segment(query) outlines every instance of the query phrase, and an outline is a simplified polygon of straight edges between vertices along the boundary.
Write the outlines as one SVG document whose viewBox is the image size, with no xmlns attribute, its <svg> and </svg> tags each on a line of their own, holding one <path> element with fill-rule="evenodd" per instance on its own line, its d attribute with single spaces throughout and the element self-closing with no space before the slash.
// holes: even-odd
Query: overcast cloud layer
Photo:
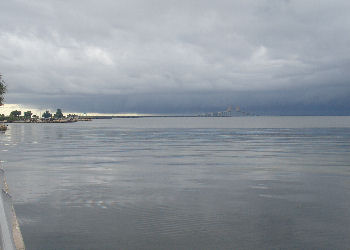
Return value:
<svg viewBox="0 0 350 250">
<path fill-rule="evenodd" d="M 110 0 L 72 0 L 68 1 L 52 0 L 1 0 L 0 5 L 0 71 L 4 76 L 8 86 L 7 102 L 60 108 L 84 112 L 105 112 L 182 113 L 220 110 L 229 105 L 237 105 L 258 113 L 301 114 L 350 114 L 350 2 L 345 0 L 324 1 L 262 0 L 175 1 L 135 0 L 122 1 Z"/>
</svg>

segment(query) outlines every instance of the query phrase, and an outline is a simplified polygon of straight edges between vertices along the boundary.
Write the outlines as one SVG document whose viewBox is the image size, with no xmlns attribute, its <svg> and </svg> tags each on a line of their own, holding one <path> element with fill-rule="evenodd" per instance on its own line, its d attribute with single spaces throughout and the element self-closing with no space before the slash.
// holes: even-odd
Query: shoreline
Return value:
<svg viewBox="0 0 350 250">
<path fill-rule="evenodd" d="M 90 121 L 93 119 L 87 118 L 80 118 L 76 119 L 56 119 L 58 120 L 45 119 L 35 120 L 37 119 L 26 120 L 22 120 L 6 121 L 8 120 L 3 121 L 4 124 L 15 123 L 73 123 L 81 121 Z"/>
</svg>

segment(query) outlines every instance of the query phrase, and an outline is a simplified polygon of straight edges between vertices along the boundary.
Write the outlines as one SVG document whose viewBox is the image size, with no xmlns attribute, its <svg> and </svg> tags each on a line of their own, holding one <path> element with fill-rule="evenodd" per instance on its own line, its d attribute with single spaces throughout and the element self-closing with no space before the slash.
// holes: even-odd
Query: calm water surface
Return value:
<svg viewBox="0 0 350 250">
<path fill-rule="evenodd" d="M 7 178 L 27 249 L 243 249 L 349 249 L 350 242 L 350 117 L 238 117 L 234 118 L 150 118 L 99 120 L 69 124 L 11 124 L 6 134 L 0 134 L 0 158 L 7 173 Z"/>
</svg>

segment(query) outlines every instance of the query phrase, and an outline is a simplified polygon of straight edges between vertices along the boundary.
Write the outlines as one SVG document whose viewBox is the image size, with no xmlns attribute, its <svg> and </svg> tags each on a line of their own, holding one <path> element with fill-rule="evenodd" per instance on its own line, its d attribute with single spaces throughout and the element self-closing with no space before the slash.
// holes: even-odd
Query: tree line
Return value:
<svg viewBox="0 0 350 250">
<path fill-rule="evenodd" d="M 19 121 L 38 120 L 41 118 L 38 116 L 33 114 L 30 110 L 22 113 L 22 111 L 16 110 L 15 110 L 11 112 L 9 116 L 5 116 L 4 114 L 0 114 L 0 121 L 4 121 L 5 120 L 9 122 L 14 121 Z M 62 109 L 57 109 L 56 113 L 52 114 L 51 114 L 49 110 L 47 110 L 43 113 L 41 117 L 44 119 L 57 120 L 67 118 L 75 118 L 78 116 L 74 114 L 71 114 L 67 115 L 67 117 L 63 115 Z"/>
</svg>

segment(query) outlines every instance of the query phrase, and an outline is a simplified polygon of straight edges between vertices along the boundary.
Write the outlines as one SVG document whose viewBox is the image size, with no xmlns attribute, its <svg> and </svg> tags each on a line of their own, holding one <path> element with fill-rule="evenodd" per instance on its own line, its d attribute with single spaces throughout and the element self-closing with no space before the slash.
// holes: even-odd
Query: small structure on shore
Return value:
<svg viewBox="0 0 350 250">
<path fill-rule="evenodd" d="M 7 126 L 4 124 L 0 124 L 0 131 L 6 131 L 7 130 Z"/>
</svg>

